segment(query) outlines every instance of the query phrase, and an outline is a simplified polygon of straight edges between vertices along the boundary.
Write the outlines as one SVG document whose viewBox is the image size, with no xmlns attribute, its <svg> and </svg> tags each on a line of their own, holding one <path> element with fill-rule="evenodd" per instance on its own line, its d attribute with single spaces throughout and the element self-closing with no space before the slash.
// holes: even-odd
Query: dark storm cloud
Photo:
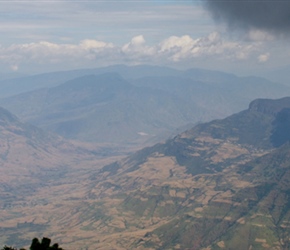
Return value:
<svg viewBox="0 0 290 250">
<path fill-rule="evenodd" d="M 213 15 L 216 20 L 226 22 L 230 28 L 240 28 L 247 29 L 254 28 L 266 30 L 272 32 L 283 34 L 287 33 L 290 34 L 290 0 L 204 0 L 207 7 Z"/>
</svg>

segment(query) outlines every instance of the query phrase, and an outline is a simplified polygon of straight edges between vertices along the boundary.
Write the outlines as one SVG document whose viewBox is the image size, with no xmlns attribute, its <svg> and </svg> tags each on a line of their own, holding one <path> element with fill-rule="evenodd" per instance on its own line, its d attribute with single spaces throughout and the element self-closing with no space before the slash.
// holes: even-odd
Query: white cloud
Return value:
<svg viewBox="0 0 290 250">
<path fill-rule="evenodd" d="M 137 51 L 144 48 L 145 43 L 145 39 L 144 39 L 143 35 L 141 35 L 133 37 L 131 41 L 123 46 L 122 49 L 123 52 L 136 51 Z"/>
<path fill-rule="evenodd" d="M 186 35 L 181 37 L 173 36 L 172 36 L 160 43 L 159 53 L 162 54 L 162 53 L 171 55 L 170 58 L 174 61 L 178 61 L 182 59 L 182 58 L 191 57 L 192 54 L 196 54 L 199 53 L 199 48 L 194 46 L 198 43 L 199 39 L 193 40 L 190 36 Z"/>
<path fill-rule="evenodd" d="M 17 64 L 19 65 L 23 63 L 36 63 L 47 64 L 52 63 L 63 62 L 68 61 L 73 59 L 78 60 L 82 60 L 82 58 L 87 58 L 91 60 L 95 58 L 94 56 L 96 52 L 99 52 L 103 50 L 113 48 L 113 44 L 109 43 L 102 42 L 94 40 L 83 40 L 80 44 L 76 45 L 72 44 L 59 44 L 43 41 L 37 43 L 33 43 L 12 45 L 6 48 L 1 46 L 0 51 L 0 60 L 5 61 L 11 65 Z"/>
<path fill-rule="evenodd" d="M 12 72 L 13 71 L 18 71 L 18 65 L 11 65 Z"/>
<path fill-rule="evenodd" d="M 110 48 L 114 47 L 112 43 L 107 43 L 100 41 L 98 41 L 90 39 L 86 39 L 86 40 L 81 41 L 80 46 L 81 47 L 85 49 L 85 50 L 96 49 L 101 49 Z"/>
<path fill-rule="evenodd" d="M 140 46 L 144 45 L 146 41 L 145 40 L 143 36 L 144 35 L 138 35 L 140 36 L 133 37 L 130 44 L 133 46 L 139 47 Z"/>
<path fill-rule="evenodd" d="M 248 58 L 249 55 L 256 49 L 256 45 L 250 44 L 252 45 L 245 44 L 235 41 L 227 41 L 222 39 L 219 33 L 214 32 L 205 37 L 200 38 L 196 39 L 193 39 L 188 35 L 180 37 L 173 36 L 167 39 L 160 43 L 160 48 L 159 52 L 164 53 L 171 54 L 169 57 L 174 61 L 179 61 L 183 59 L 187 59 L 201 57 L 210 57 L 217 56 L 222 58 L 243 60 Z"/>
<path fill-rule="evenodd" d="M 132 64 L 141 63 L 160 63 L 165 64 L 172 63 L 187 64 L 194 59 L 202 59 L 206 58 L 215 61 L 219 61 L 223 60 L 225 62 L 246 60 L 254 57 L 258 58 L 259 62 L 264 62 L 268 60 L 270 54 L 261 54 L 260 50 L 261 42 L 253 42 L 249 43 L 241 41 L 229 41 L 225 39 L 218 33 L 214 32 L 205 37 L 193 38 L 189 35 L 177 36 L 171 36 L 154 45 L 148 45 L 143 35 L 139 35 L 132 38 L 131 41 L 121 46 L 106 42 L 92 39 L 81 40 L 79 44 L 67 43 L 55 43 L 44 41 L 32 43 L 16 44 L 6 47 L 4 46 L 0 47 L 0 63 L 8 65 L 15 70 L 15 64 L 20 68 L 24 65 L 65 65 L 72 65 L 75 67 L 86 67 L 89 65 L 104 65 L 120 63 L 128 63 Z"/>
<path fill-rule="evenodd" d="M 247 35 L 249 40 L 256 41 L 270 41 L 274 40 L 274 36 L 271 34 L 265 31 L 255 29 L 251 29 L 248 33 L 248 35 Z"/>
<path fill-rule="evenodd" d="M 193 40 L 190 36 L 186 35 L 181 37 L 173 36 L 169 37 L 169 38 L 164 40 L 160 45 L 161 47 L 161 51 L 163 52 L 171 50 L 175 48 L 189 48 L 193 46 L 199 40 Z"/>
<path fill-rule="evenodd" d="M 154 60 L 154 55 L 156 52 L 156 50 L 154 46 L 147 46 L 144 38 L 142 34 L 137 36 L 133 37 L 130 42 L 121 47 L 121 51 L 126 60 L 134 60 L 137 62 L 139 62 L 143 60 L 147 60 L 150 58 Z"/>
<path fill-rule="evenodd" d="M 258 56 L 258 61 L 261 63 L 267 62 L 269 60 L 270 54 L 268 53 L 264 53 L 266 54 L 262 54 Z"/>
</svg>

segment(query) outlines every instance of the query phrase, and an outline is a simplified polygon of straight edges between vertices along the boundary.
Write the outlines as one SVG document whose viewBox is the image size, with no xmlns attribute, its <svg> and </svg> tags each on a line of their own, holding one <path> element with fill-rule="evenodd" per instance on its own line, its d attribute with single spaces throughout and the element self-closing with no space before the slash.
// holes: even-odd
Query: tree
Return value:
<svg viewBox="0 0 290 250">
<path fill-rule="evenodd" d="M 51 239 L 44 237 L 43 237 L 41 242 L 37 239 L 39 238 L 34 238 L 31 243 L 30 250 L 63 250 L 63 249 L 59 247 L 58 243 L 56 243 L 51 246 L 50 247 Z M 5 245 L 1 250 L 17 250 L 16 248 L 7 246 Z M 22 248 L 18 250 L 24 250 L 26 249 Z"/>
<path fill-rule="evenodd" d="M 42 239 L 41 244 L 37 238 L 35 238 L 33 239 L 30 247 L 30 250 L 62 250 L 62 248 L 59 248 L 58 244 L 56 242 L 54 245 L 50 246 L 51 240 L 51 239 L 45 237 L 43 238 Z"/>
<path fill-rule="evenodd" d="M 36 238 L 35 237 L 32 241 L 30 248 L 30 250 L 41 250 L 41 245 L 38 239 Z"/>
<path fill-rule="evenodd" d="M 41 244 L 41 248 L 47 250 L 45 249 L 49 249 L 51 241 L 49 238 L 43 238 Z"/>
</svg>

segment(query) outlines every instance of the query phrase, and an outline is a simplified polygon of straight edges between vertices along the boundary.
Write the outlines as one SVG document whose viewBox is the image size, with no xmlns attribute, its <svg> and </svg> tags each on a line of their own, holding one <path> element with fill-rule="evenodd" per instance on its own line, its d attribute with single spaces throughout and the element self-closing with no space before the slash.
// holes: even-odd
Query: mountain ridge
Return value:
<svg viewBox="0 0 290 250">
<path fill-rule="evenodd" d="M 0 150 L 2 165 L 5 175 L 0 175 L 3 181 L 0 186 L 1 212 L 0 230 L 8 237 L 1 241 L 5 243 L 16 242 L 23 246 L 25 237 L 31 238 L 31 233 L 40 238 L 44 232 L 49 237 L 53 237 L 64 247 L 70 249 L 196 249 L 286 249 L 290 232 L 288 225 L 290 217 L 289 187 L 290 179 L 290 134 L 284 133 L 290 130 L 290 97 L 276 100 L 261 99 L 251 102 L 248 109 L 219 120 L 199 124 L 163 142 L 140 150 L 124 158 L 103 159 L 96 149 L 90 151 L 80 148 L 75 151 L 74 145 L 67 145 L 65 139 L 55 140 L 51 148 L 49 142 L 38 142 L 38 137 L 30 139 L 24 135 L 30 133 L 17 133 L 20 129 L 12 116 L 10 124 L 4 126 L 1 135 L 11 139 L 1 141 Z"/>
<path fill-rule="evenodd" d="M 117 74 L 104 74 L 97 76 L 93 75 L 80 77 L 53 88 L 39 90 L 8 99 L 0 104 L 13 111 L 23 119 L 43 128 L 57 132 L 66 137 L 74 139 L 91 140 L 102 142 L 120 142 L 125 143 L 152 140 L 157 133 L 161 132 L 170 132 L 178 127 L 189 123 L 189 113 L 200 113 L 193 101 L 189 104 L 185 101 L 171 94 L 167 94 L 160 90 L 154 91 L 149 88 L 143 87 L 137 87 L 122 78 Z M 118 134 L 113 132 L 121 129 L 123 132 Z M 173 115 L 177 118 L 171 123 Z M 10 101 L 10 105 L 6 104 Z"/>
<path fill-rule="evenodd" d="M 139 66 L 134 67 L 112 66 L 113 67 L 80 71 L 90 74 L 80 76 L 72 79 L 56 86 L 39 89 L 0 100 L 0 104 L 14 113 L 23 120 L 45 129 L 58 133 L 66 138 L 92 142 L 113 143 L 141 146 L 151 145 L 159 140 L 163 140 L 176 131 L 178 128 L 204 121 L 225 117 L 244 108 L 249 101 L 257 97 L 281 97 L 290 92 L 290 88 L 269 82 L 264 79 L 249 77 L 239 77 L 220 72 L 214 72 L 197 69 L 185 71 L 177 71 L 166 68 Z M 110 69 L 114 69 L 118 73 L 106 72 Z M 134 68 L 138 70 L 134 74 Z M 116 134 L 115 131 L 123 131 Z"/>
<path fill-rule="evenodd" d="M 271 144 L 271 133 L 266 132 L 268 144 L 260 144 L 252 140 L 241 140 L 244 134 L 237 132 L 234 137 L 231 132 L 227 136 L 219 137 L 206 127 L 203 131 L 202 126 L 212 126 L 224 123 L 230 128 L 227 119 L 235 119 L 248 113 L 259 113 L 267 118 L 261 121 L 269 124 L 263 128 L 270 128 L 273 122 L 285 106 L 289 105 L 290 98 L 273 101 L 269 100 L 257 100 L 250 104 L 248 109 L 223 120 L 217 120 L 210 123 L 198 125 L 194 128 L 163 143 L 141 150 L 124 160 L 103 167 L 95 177 L 96 187 L 92 190 L 96 197 L 106 197 L 105 193 L 115 199 L 117 208 L 120 212 L 127 208 L 133 214 L 129 217 L 123 214 L 123 218 L 127 221 L 129 230 L 129 220 L 141 225 L 134 230 L 141 230 L 143 226 L 149 229 L 138 238 L 126 247 L 130 249 L 246 249 L 251 247 L 255 249 L 286 249 L 288 229 L 285 225 L 290 217 L 290 200 L 288 184 L 290 180 L 290 148 L 289 140 L 280 145 Z M 252 120 L 247 121 L 260 124 L 261 120 L 259 116 L 251 116 Z M 255 109 L 254 106 L 261 107 L 266 102 L 267 109 Z M 236 236 L 244 235 L 243 242 Z M 259 126 L 253 125 L 257 129 L 264 129 Z M 147 221 L 151 217 L 151 224 Z"/>
</svg>

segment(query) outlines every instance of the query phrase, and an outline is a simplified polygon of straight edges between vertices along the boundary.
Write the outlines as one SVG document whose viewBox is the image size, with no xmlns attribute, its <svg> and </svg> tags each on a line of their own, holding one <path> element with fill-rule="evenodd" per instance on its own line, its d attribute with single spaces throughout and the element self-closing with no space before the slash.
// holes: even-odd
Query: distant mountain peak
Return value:
<svg viewBox="0 0 290 250">
<path fill-rule="evenodd" d="M 283 110 L 281 109 L 290 108 L 290 97 L 285 97 L 283 98 L 274 100 L 270 99 L 257 99 L 251 102 L 249 106 L 249 110 L 271 115 L 275 115 L 279 113 L 279 112 Z"/>
<path fill-rule="evenodd" d="M 129 86 L 131 85 L 118 74 L 118 73 L 111 72 L 109 73 L 105 73 L 100 75 L 96 75 L 92 74 L 81 76 L 72 80 L 69 81 L 54 88 L 58 91 L 64 88 L 67 90 L 67 88 L 75 90 L 78 90 L 86 88 L 97 88 L 97 90 L 100 86 L 113 87 L 122 87 Z"/>
</svg>

